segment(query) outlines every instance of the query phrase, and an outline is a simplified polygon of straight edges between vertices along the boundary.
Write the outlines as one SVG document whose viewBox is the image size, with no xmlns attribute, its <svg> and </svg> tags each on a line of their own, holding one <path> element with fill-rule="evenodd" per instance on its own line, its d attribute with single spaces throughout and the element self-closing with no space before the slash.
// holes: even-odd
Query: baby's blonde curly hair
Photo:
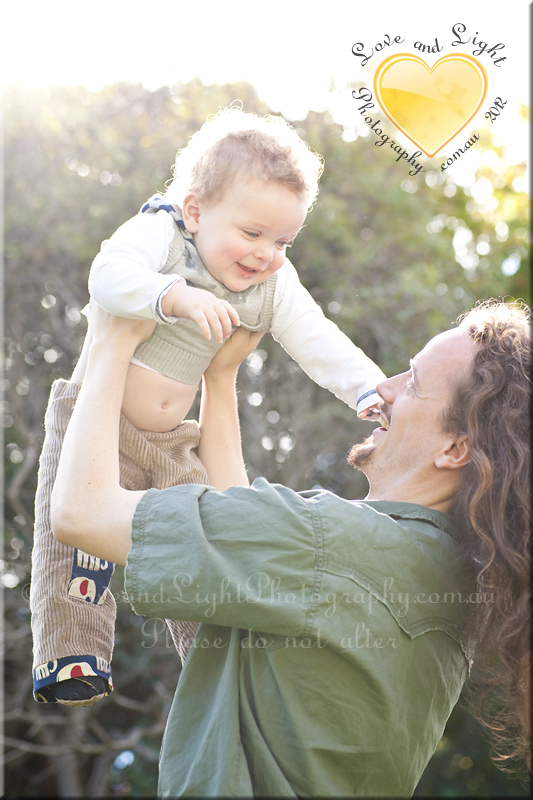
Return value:
<svg viewBox="0 0 533 800">
<path fill-rule="evenodd" d="M 170 202 L 181 206 L 187 194 L 193 194 L 201 201 L 210 204 L 220 202 L 224 192 L 236 177 L 253 178 L 276 181 L 286 186 L 305 199 L 310 210 L 315 201 L 318 191 L 318 184 L 323 168 L 323 159 L 309 147 L 283 118 L 274 116 L 261 117 L 253 113 L 244 112 L 240 107 L 233 105 L 209 117 L 202 127 L 191 138 L 187 146 L 178 152 L 173 169 L 173 179 L 167 189 L 166 196 Z"/>
</svg>

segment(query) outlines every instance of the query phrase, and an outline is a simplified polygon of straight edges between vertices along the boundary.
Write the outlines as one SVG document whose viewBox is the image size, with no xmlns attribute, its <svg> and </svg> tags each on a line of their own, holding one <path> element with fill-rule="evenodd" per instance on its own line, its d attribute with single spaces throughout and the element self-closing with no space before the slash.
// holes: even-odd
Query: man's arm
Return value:
<svg viewBox="0 0 533 800">
<path fill-rule="evenodd" d="M 264 333 L 252 333 L 242 327 L 235 332 L 215 356 L 203 377 L 200 423 L 202 436 L 198 454 L 208 473 L 210 484 L 221 491 L 231 486 L 241 485 L 248 486 L 249 482 L 242 455 L 236 388 L 236 379 L 239 365 L 255 348 Z"/>
<path fill-rule="evenodd" d="M 131 529 L 134 513 L 144 492 L 124 490 L 119 483 L 119 420 L 125 381 L 130 359 L 137 345 L 152 333 L 154 322 L 134 321 L 110 315 L 94 306 L 91 314 L 88 356 L 84 361 L 82 387 L 65 437 L 52 498 L 52 526 L 56 537 L 59 541 L 114 563 L 125 564 L 131 545 Z M 231 485 L 248 485 L 241 449 L 235 385 L 238 366 L 257 344 L 262 334 L 253 334 L 243 329 L 236 332 L 218 353 L 205 375 L 201 414 L 202 440 L 200 452 L 213 486 L 222 490 Z"/>
<path fill-rule="evenodd" d="M 115 563 L 124 564 L 131 545 L 130 533 L 133 516 L 138 503 L 145 492 L 124 490 L 119 483 L 119 423 L 125 380 L 131 357 L 137 344 L 151 334 L 155 323 L 148 321 L 134 321 L 112 316 L 95 306 L 92 309 L 90 322 L 91 338 L 87 366 L 79 396 L 64 441 L 52 498 L 51 513 L 53 533 L 60 542 L 76 547 L 90 554 Z"/>
</svg>

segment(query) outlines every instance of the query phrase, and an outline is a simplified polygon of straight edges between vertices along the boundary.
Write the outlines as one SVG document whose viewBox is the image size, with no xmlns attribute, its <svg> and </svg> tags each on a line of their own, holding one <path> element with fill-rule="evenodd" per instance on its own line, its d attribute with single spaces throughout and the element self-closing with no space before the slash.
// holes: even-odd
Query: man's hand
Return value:
<svg viewBox="0 0 533 800">
<path fill-rule="evenodd" d="M 197 323 L 206 339 L 210 340 L 212 330 L 216 342 L 220 344 L 232 334 L 232 322 L 237 328 L 240 324 L 238 313 L 227 301 L 218 298 L 212 293 L 206 290 L 189 286 L 182 282 L 176 282 L 161 301 L 161 309 L 166 316 L 173 316 L 187 318 Z"/>
<path fill-rule="evenodd" d="M 252 332 L 243 328 L 239 328 L 224 344 L 222 348 L 216 354 L 205 372 L 205 376 L 207 380 L 214 378 L 223 373 L 236 373 L 240 364 L 250 355 L 257 346 L 265 332 Z"/>
<path fill-rule="evenodd" d="M 90 304 L 89 326 L 80 355 L 70 379 L 73 383 L 81 384 L 86 372 L 90 349 L 93 342 L 97 345 L 115 348 L 117 357 L 123 355 L 125 360 L 129 361 L 138 344 L 150 337 L 157 323 L 150 320 L 134 320 L 112 315 L 106 312 L 91 299 Z"/>
<path fill-rule="evenodd" d="M 131 356 L 138 345 L 149 338 L 153 332 L 157 323 L 151 320 L 130 319 L 110 314 L 104 310 L 91 300 L 90 306 L 91 310 L 89 322 L 89 330 L 92 342 L 96 344 L 102 343 L 131 352 Z"/>
</svg>

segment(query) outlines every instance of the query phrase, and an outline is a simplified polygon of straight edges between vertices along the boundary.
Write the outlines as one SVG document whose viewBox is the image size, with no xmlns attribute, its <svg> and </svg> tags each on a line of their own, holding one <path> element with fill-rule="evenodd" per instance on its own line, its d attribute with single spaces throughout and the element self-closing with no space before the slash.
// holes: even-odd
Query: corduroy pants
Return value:
<svg viewBox="0 0 533 800">
<path fill-rule="evenodd" d="M 115 566 L 58 542 L 52 532 L 50 517 L 50 502 L 64 436 L 80 389 L 80 385 L 59 379 L 53 384 L 45 417 L 45 437 L 40 459 L 35 507 L 35 520 L 30 599 L 34 653 L 33 662 L 34 696 L 37 701 L 45 701 L 39 694 L 39 687 L 72 677 L 95 674 L 103 677 L 108 683 L 108 693 L 112 690 L 111 669 L 116 611 L 116 602 L 108 586 Z M 127 490 L 163 489 L 170 486 L 188 483 L 208 484 L 207 473 L 195 452 L 200 440 L 200 430 L 196 421 L 187 421 L 171 432 L 159 433 L 137 429 L 122 416 L 120 426 L 120 483 Z M 198 623 L 167 621 L 178 653 L 184 662 L 197 629 Z"/>
</svg>

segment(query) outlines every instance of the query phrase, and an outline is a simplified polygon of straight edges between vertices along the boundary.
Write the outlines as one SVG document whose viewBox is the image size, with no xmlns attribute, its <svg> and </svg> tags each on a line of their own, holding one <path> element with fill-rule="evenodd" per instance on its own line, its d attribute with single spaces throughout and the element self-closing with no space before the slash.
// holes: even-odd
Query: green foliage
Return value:
<svg viewBox="0 0 533 800">
<path fill-rule="evenodd" d="M 414 794 L 415 798 L 440 797 L 531 797 L 531 783 L 525 778 L 519 779 L 510 777 L 496 767 L 490 759 L 486 739 L 478 724 L 471 717 L 463 705 L 457 705 L 453 711 L 447 724 L 445 733 Z"/>
<path fill-rule="evenodd" d="M 196 79 L 188 84 L 148 91 L 140 85 L 118 84 L 94 92 L 79 87 L 7 92 L 4 97 L 5 137 L 5 366 L 6 514 L 3 583 L 10 589 L 6 598 L 6 787 L 10 796 L 71 796 L 79 788 L 91 795 L 154 796 L 159 742 L 179 670 L 178 660 L 161 625 L 136 618 L 121 598 L 121 575 L 112 583 L 119 598 L 113 696 L 91 708 L 72 711 L 36 704 L 31 697 L 31 644 L 28 598 L 35 484 L 48 389 L 56 377 L 68 377 L 86 331 L 81 311 L 87 300 L 87 279 L 91 261 L 103 241 L 154 192 L 164 190 L 176 153 L 210 113 L 240 97 L 246 110 L 269 113 L 248 84 L 205 87 Z M 507 165 L 500 149 L 488 140 L 481 142 L 478 168 L 458 186 L 450 175 L 432 171 L 410 178 L 406 168 L 364 139 L 351 140 L 326 114 L 314 112 L 294 124 L 310 144 L 324 156 L 326 166 L 318 201 L 290 254 L 309 291 L 338 326 L 390 374 L 401 370 L 432 335 L 446 328 L 478 299 L 498 295 L 528 299 L 527 249 L 528 197 L 512 187 L 525 165 Z M 267 337 L 240 372 L 239 383 L 243 441 L 251 478 L 259 474 L 301 490 L 320 485 L 347 497 L 364 497 L 366 480 L 346 465 L 346 453 L 369 429 L 349 409 L 311 381 L 277 344 Z M 418 796 L 520 796 L 521 785 L 497 771 L 489 762 L 486 745 L 465 711 L 453 713 L 441 746 L 427 768 Z"/>
</svg>

